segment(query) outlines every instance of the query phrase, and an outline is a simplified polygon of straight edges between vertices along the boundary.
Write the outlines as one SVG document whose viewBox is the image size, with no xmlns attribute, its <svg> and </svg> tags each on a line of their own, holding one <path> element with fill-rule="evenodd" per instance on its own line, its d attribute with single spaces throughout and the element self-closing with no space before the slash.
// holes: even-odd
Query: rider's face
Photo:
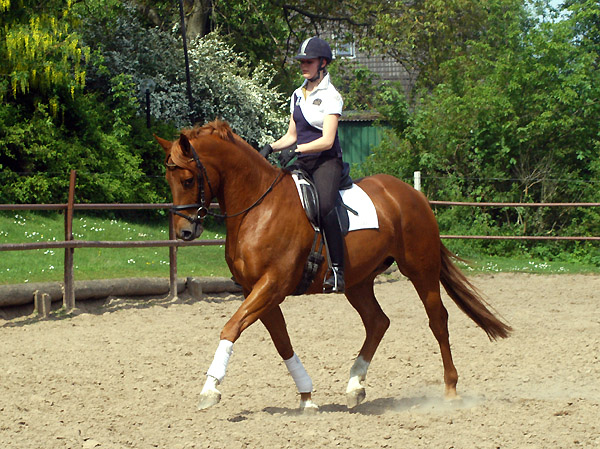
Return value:
<svg viewBox="0 0 600 449">
<path fill-rule="evenodd" d="M 314 78 L 317 74 L 319 67 L 319 58 L 312 58 L 310 59 L 304 59 L 300 60 L 300 67 L 302 75 L 305 79 L 310 79 Z"/>
</svg>

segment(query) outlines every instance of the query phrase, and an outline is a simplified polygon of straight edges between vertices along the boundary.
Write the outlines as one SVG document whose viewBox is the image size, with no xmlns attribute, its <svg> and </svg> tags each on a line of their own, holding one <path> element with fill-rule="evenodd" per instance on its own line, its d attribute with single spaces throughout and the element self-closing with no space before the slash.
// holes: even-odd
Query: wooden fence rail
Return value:
<svg viewBox="0 0 600 449">
<path fill-rule="evenodd" d="M 431 205 L 454 206 L 489 207 L 600 207 L 600 203 L 530 203 L 472 202 L 440 201 L 428 201 Z M 451 239 L 476 239 L 499 240 L 526 240 L 549 241 L 556 241 L 560 240 L 571 241 L 600 241 L 600 236 L 507 236 L 462 235 L 441 235 L 440 238 Z"/>
<path fill-rule="evenodd" d="M 221 245 L 225 243 L 223 239 L 215 240 L 198 240 L 191 242 L 186 242 L 176 239 L 173 218 L 173 214 L 169 214 L 169 240 L 123 241 L 88 241 L 74 240 L 72 234 L 73 212 L 77 210 L 133 210 L 156 209 L 171 209 L 172 203 L 155 204 L 151 203 L 99 204 L 76 204 L 74 200 L 76 173 L 73 169 L 70 174 L 68 204 L 0 204 L 0 210 L 65 210 L 65 241 L 25 243 L 0 244 L 0 251 L 29 250 L 49 248 L 64 248 L 65 252 L 64 275 L 64 284 L 63 307 L 67 310 L 75 309 L 74 278 L 74 248 L 98 247 L 105 248 L 143 247 L 169 247 L 170 283 L 170 296 L 177 297 L 177 248 L 181 246 L 194 246 Z M 219 207 L 212 203 L 211 207 Z"/>
<path fill-rule="evenodd" d="M 0 204 L 0 210 L 65 210 L 65 241 L 23 243 L 10 243 L 0 244 L 0 251 L 15 251 L 56 248 L 65 250 L 63 307 L 67 310 L 72 310 L 75 306 L 73 264 L 73 256 L 75 248 L 112 248 L 169 247 L 170 281 L 170 295 L 174 298 L 177 294 L 177 248 L 185 246 L 199 246 L 220 245 L 224 244 L 226 240 L 198 240 L 187 242 L 176 239 L 174 227 L 173 214 L 169 213 L 169 240 L 119 241 L 85 241 L 73 239 L 72 232 L 73 215 L 76 210 L 140 210 L 165 209 L 170 210 L 172 203 L 126 203 L 116 204 L 100 203 L 78 204 L 74 202 L 76 172 L 72 170 L 70 175 L 69 198 L 67 204 Z M 600 203 L 507 203 L 483 202 L 429 201 L 431 205 L 453 206 L 490 207 L 600 207 Z M 472 235 L 440 235 L 444 239 L 490 239 L 494 240 L 507 239 L 530 240 L 570 240 L 593 241 L 600 240 L 598 236 L 494 236 Z M 216 209 L 217 204 L 210 204 Z"/>
</svg>

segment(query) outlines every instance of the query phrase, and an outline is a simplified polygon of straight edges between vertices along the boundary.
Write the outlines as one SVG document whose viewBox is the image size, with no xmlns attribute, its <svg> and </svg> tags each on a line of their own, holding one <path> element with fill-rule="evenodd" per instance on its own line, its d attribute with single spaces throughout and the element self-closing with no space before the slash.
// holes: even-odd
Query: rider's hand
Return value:
<svg viewBox="0 0 600 449">
<path fill-rule="evenodd" d="M 261 150 L 258 152 L 265 158 L 267 158 L 273 151 L 273 149 L 271 145 L 269 144 L 265 144 Z"/>
<path fill-rule="evenodd" d="M 279 161 L 282 167 L 286 167 L 291 161 L 292 159 L 300 154 L 299 152 L 295 151 L 297 147 L 298 146 L 294 145 L 291 147 L 281 151 L 281 153 L 279 157 Z"/>
</svg>

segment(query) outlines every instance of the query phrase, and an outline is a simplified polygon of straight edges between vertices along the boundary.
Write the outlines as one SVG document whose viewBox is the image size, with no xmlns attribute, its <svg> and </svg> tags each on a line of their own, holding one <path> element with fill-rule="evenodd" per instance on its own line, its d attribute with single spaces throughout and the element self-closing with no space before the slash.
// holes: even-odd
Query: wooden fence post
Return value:
<svg viewBox="0 0 600 449">
<path fill-rule="evenodd" d="M 419 171 L 414 171 L 414 187 L 417 191 L 421 191 L 421 172 Z"/>
<path fill-rule="evenodd" d="M 38 290 L 34 290 L 34 310 L 37 314 L 43 318 L 48 318 L 51 310 L 51 297 L 49 294 L 42 292 Z"/>
<path fill-rule="evenodd" d="M 63 305 L 66 311 L 72 311 L 75 307 L 74 278 L 74 248 L 65 248 L 64 267 Z M 65 214 L 65 241 L 73 240 L 72 230 L 75 188 L 76 174 L 76 170 L 71 170 L 70 175 L 69 191 L 67 207 Z"/>
</svg>

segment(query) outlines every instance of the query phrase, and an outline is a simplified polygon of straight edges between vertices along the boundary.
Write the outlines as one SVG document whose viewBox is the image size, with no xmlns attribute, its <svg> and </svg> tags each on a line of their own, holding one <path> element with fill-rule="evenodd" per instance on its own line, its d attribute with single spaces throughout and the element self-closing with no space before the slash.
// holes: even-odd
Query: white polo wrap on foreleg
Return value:
<svg viewBox="0 0 600 449">
<path fill-rule="evenodd" d="M 228 363 L 233 351 L 233 343 L 227 340 L 221 340 L 215 353 L 215 355 L 212 363 L 206 374 L 213 377 L 217 380 L 220 384 L 225 376 Z"/>
<path fill-rule="evenodd" d="M 299 393 L 311 393 L 313 388 L 312 380 L 306 371 L 303 365 L 298 356 L 294 353 L 293 357 L 287 360 L 283 360 L 296 385 Z"/>
<path fill-rule="evenodd" d="M 359 356 L 355 361 L 350 371 L 350 378 L 347 389 L 347 393 L 355 390 L 365 388 L 362 384 L 365 380 L 370 363 L 364 360 L 363 356 Z"/>
</svg>

